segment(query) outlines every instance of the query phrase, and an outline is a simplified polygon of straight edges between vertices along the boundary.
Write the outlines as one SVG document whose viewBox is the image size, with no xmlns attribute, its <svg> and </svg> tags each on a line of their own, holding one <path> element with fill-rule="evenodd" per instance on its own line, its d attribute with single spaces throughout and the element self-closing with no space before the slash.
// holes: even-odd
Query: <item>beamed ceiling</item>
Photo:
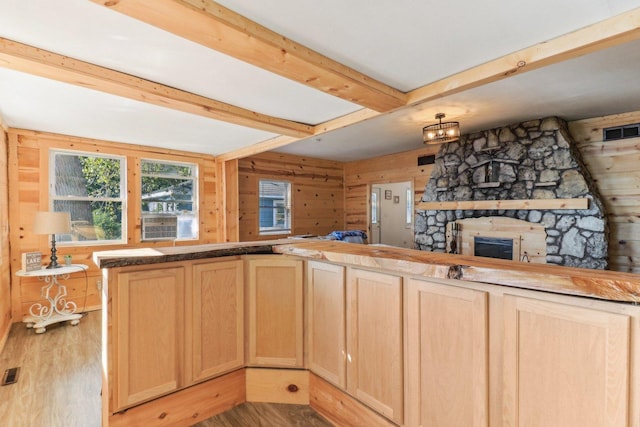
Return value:
<svg viewBox="0 0 640 427">
<path fill-rule="evenodd" d="M 640 0 L 502 0 L 437 2 L 429 0 L 372 1 L 368 0 L 219 0 L 0 0 L 0 120 L 4 126 L 209 154 L 229 160 L 269 150 L 337 160 L 355 160 L 421 147 L 421 127 L 433 123 L 436 112 L 460 122 L 463 134 L 554 114 L 569 120 L 640 110 Z"/>
</svg>

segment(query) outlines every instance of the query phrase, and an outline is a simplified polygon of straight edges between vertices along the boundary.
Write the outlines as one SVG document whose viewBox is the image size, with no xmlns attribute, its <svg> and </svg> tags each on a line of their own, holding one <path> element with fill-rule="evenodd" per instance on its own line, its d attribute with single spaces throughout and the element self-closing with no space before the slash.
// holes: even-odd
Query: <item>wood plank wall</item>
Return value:
<svg viewBox="0 0 640 427">
<path fill-rule="evenodd" d="M 0 353 L 3 348 L 9 333 L 12 321 L 11 314 L 10 251 L 9 243 L 8 198 L 7 147 L 7 135 L 3 127 L 0 125 Z"/>
<path fill-rule="evenodd" d="M 343 163 L 335 161 L 316 159 L 272 152 L 268 152 L 238 160 L 239 185 L 239 241 L 264 240 L 305 234 L 326 235 L 332 231 L 344 229 Z M 292 234 L 276 235 L 260 236 L 258 219 L 258 183 L 260 179 L 286 180 L 292 182 Z"/>
<path fill-rule="evenodd" d="M 214 158 L 196 154 L 21 130 L 12 129 L 1 134 L 0 160 L 9 176 L 0 176 L 0 219 L 3 237 L 0 249 L 0 337 L 10 321 L 8 303 L 9 279 L 14 280 L 11 295 L 13 321 L 20 321 L 27 308 L 39 294 L 39 283 L 22 282 L 9 271 L 18 271 L 21 252 L 37 250 L 48 253 L 48 242 L 46 236 L 29 236 L 34 211 L 48 209 L 48 148 L 54 148 L 127 155 L 130 181 L 136 182 L 136 170 L 140 157 L 195 162 L 201 165 L 200 181 L 201 239 L 192 244 L 220 242 L 216 194 L 216 172 Z M 417 158 L 422 155 L 435 154 L 440 146 L 435 145 L 386 156 L 346 163 L 274 153 L 264 153 L 238 161 L 238 196 L 239 214 L 237 235 L 241 241 L 268 239 L 287 236 L 258 236 L 257 186 L 260 178 L 292 180 L 294 196 L 293 234 L 323 235 L 338 229 L 367 229 L 368 224 L 370 184 L 413 181 L 415 201 L 420 201 L 433 166 L 417 166 Z M 640 273 L 640 165 L 640 138 L 602 142 L 602 128 L 640 122 L 640 111 L 571 122 L 569 126 L 583 154 L 585 162 L 595 179 L 607 207 L 611 229 L 610 255 L 611 269 Z M 100 274 L 89 259 L 96 246 L 60 250 L 61 254 L 72 253 L 74 261 L 90 264 L 88 306 L 95 308 L 100 304 L 95 283 Z M 130 206 L 134 213 L 130 216 L 129 247 L 143 246 L 140 241 L 138 189 L 130 184 L 129 189 Z M 76 279 L 72 284 L 73 299 L 84 302 L 85 279 Z M 144 246 L 163 245 L 146 242 Z M 101 251 L 112 247 L 98 246 Z M 9 261 L 9 241 L 12 249 Z"/>
<path fill-rule="evenodd" d="M 607 209 L 610 229 L 609 254 L 610 269 L 625 272 L 640 273 L 640 138 L 614 140 L 603 142 L 603 128 L 640 123 L 640 111 L 569 122 L 569 128 L 581 151 L 585 162 L 594 179 Z"/>
<path fill-rule="evenodd" d="M 11 301 L 13 322 L 20 322 L 33 302 L 41 300 L 40 295 L 41 282 L 35 279 L 22 279 L 13 274 L 21 268 L 21 253 L 31 251 L 41 251 L 48 261 L 50 250 L 47 236 L 32 235 L 31 231 L 35 212 L 39 210 L 49 210 L 49 149 L 77 150 L 81 152 L 119 155 L 126 156 L 127 166 L 128 243 L 124 245 L 58 246 L 58 256 L 71 254 L 75 263 L 82 263 L 90 266 L 87 279 L 81 274 L 76 274 L 65 283 L 71 299 L 80 307 L 92 309 L 100 307 L 100 299 L 96 281 L 101 278 L 100 272 L 90 259 L 94 250 L 106 250 L 127 247 L 149 247 L 173 245 L 173 242 L 141 242 L 141 218 L 139 170 L 141 158 L 196 163 L 199 167 L 200 239 L 186 242 L 176 242 L 177 245 L 186 245 L 212 243 L 217 241 L 215 160 L 212 156 L 103 141 L 23 130 L 8 129 L 8 154 L 9 210 L 12 282 Z"/>
<path fill-rule="evenodd" d="M 439 149 L 440 145 L 427 145 L 415 150 L 358 161 L 344 163 L 345 191 L 345 228 L 349 230 L 363 230 L 369 233 L 368 226 L 368 221 L 370 206 L 370 186 L 375 183 L 412 182 L 414 191 L 414 203 L 420 201 L 424 192 L 424 188 L 430 177 L 433 165 L 417 166 L 418 157 L 426 155 L 436 154 Z"/>
</svg>

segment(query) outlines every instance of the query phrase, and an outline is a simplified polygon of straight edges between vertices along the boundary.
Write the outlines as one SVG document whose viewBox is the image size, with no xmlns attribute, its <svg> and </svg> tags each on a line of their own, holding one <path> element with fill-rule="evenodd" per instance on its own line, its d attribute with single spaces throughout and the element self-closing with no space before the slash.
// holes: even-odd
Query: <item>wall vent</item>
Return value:
<svg viewBox="0 0 640 427">
<path fill-rule="evenodd" d="M 177 238 L 177 216 L 142 216 L 142 241 L 157 240 L 172 240 Z"/>
<path fill-rule="evenodd" d="M 431 155 L 427 155 L 418 157 L 418 161 L 417 165 L 419 166 L 433 164 L 435 163 L 435 154 Z"/>
<path fill-rule="evenodd" d="M 637 124 L 632 124 L 614 127 L 611 127 L 603 129 L 603 141 L 607 141 L 614 140 L 639 137 L 640 135 L 640 123 L 635 123 Z"/>
</svg>

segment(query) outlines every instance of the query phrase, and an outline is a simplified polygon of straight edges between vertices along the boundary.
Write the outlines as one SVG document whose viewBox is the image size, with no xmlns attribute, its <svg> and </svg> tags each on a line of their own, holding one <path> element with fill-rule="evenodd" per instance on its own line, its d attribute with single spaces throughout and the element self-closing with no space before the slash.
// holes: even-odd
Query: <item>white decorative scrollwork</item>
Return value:
<svg viewBox="0 0 640 427">
<path fill-rule="evenodd" d="M 46 283 L 41 289 L 41 295 L 48 303 L 37 302 L 31 305 L 29 309 L 30 317 L 23 319 L 28 328 L 34 328 L 37 334 L 45 332 L 45 327 L 50 324 L 63 321 L 70 320 L 72 325 L 77 325 L 82 315 L 76 312 L 78 306 L 75 302 L 66 300 L 68 296 L 66 286 L 60 283 L 58 279 L 67 280 L 72 272 L 74 272 L 86 270 L 87 266 L 83 265 L 76 265 L 69 267 L 63 267 L 59 269 L 51 270 L 43 270 L 31 273 L 32 274 L 20 272 L 17 275 L 26 276 L 35 276 Z"/>
</svg>

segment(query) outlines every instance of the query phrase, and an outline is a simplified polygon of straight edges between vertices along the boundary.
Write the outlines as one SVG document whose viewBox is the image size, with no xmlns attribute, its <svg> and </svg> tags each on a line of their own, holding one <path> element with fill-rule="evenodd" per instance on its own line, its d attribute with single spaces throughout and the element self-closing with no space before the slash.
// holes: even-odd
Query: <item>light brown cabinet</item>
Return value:
<svg viewBox="0 0 640 427">
<path fill-rule="evenodd" d="M 246 256 L 109 269 L 106 316 L 108 375 L 106 379 L 109 415 L 177 390 L 182 393 L 209 383 L 202 381 L 244 366 L 303 368 L 303 328 L 307 325 L 308 369 L 338 387 L 323 397 L 339 404 L 327 407 L 353 415 L 353 403 L 348 408 L 340 398 L 356 402 L 362 415 L 363 404 L 394 423 L 409 426 L 569 426 L 640 427 L 640 310 L 638 306 L 494 285 L 396 274 L 386 271 L 308 260 L 306 266 L 306 304 L 304 298 L 303 261 L 289 256 Z"/>
<path fill-rule="evenodd" d="M 243 264 L 242 260 L 197 263 L 193 267 L 193 280 L 192 293 L 187 292 L 190 311 L 190 324 L 186 331 L 191 334 L 186 336 L 187 342 L 191 342 L 191 382 L 200 381 L 225 372 L 244 366 L 244 295 Z"/>
<path fill-rule="evenodd" d="M 183 345 L 185 267 L 167 267 L 137 271 L 127 271 L 117 274 L 117 280 L 112 290 L 113 311 L 112 320 L 115 387 L 112 391 L 115 405 L 112 412 L 178 389 L 183 385 Z"/>
<path fill-rule="evenodd" d="M 166 394 L 223 373 L 244 366 L 244 288 L 242 259 L 228 260 L 209 260 L 205 262 L 190 262 L 112 269 L 114 275 L 109 284 L 112 299 L 111 330 L 110 336 L 111 364 L 113 375 L 111 413 Z"/>
<path fill-rule="evenodd" d="M 434 283 L 426 280 L 408 279 L 406 285 L 405 307 L 407 320 L 407 425 L 450 427 L 464 426 L 475 427 L 487 427 L 489 420 L 489 370 L 488 293 L 484 291 Z"/>
<path fill-rule="evenodd" d="M 336 385 L 387 418 L 401 424 L 404 418 L 403 341 L 402 278 L 395 275 L 334 265 L 320 262 L 308 261 L 307 268 L 309 359 L 309 369 L 319 376 Z"/>
<path fill-rule="evenodd" d="M 555 426 L 580 427 L 586 425 L 613 427 L 638 426 L 629 420 L 636 419 L 640 406 L 634 397 L 638 391 L 639 314 L 637 307 L 603 301 L 488 285 L 465 286 L 463 282 L 449 281 L 442 283 L 420 278 L 408 278 L 406 282 L 405 313 L 407 320 L 407 371 L 407 425 L 472 426 L 506 426 Z"/>
<path fill-rule="evenodd" d="M 309 369 L 316 374 L 341 388 L 346 390 L 346 296 L 345 267 L 320 262 L 311 261 L 307 262 L 307 303 L 308 353 Z"/>
<path fill-rule="evenodd" d="M 255 256 L 246 258 L 248 282 L 248 362 L 249 366 L 304 367 L 303 347 L 303 260 L 273 256 Z"/>
<path fill-rule="evenodd" d="M 584 300 L 568 297 L 562 303 L 521 296 L 505 295 L 504 300 L 504 352 L 503 371 L 504 381 L 503 400 L 504 426 L 597 426 L 610 427 L 637 426 L 639 422 L 636 416 L 630 422 L 630 399 L 638 392 L 637 383 L 630 389 L 632 374 L 631 354 L 637 355 L 637 332 L 632 336 L 632 316 L 619 311 L 621 305 Z M 634 411 L 637 415 L 638 400 L 636 396 Z M 634 351 L 629 351 L 632 344 L 636 347 Z"/>
<path fill-rule="evenodd" d="M 349 268 L 347 272 L 346 306 L 347 318 L 347 391 L 362 402 L 396 423 L 402 424 L 404 417 L 403 306 L 402 277 L 379 272 Z"/>
</svg>

